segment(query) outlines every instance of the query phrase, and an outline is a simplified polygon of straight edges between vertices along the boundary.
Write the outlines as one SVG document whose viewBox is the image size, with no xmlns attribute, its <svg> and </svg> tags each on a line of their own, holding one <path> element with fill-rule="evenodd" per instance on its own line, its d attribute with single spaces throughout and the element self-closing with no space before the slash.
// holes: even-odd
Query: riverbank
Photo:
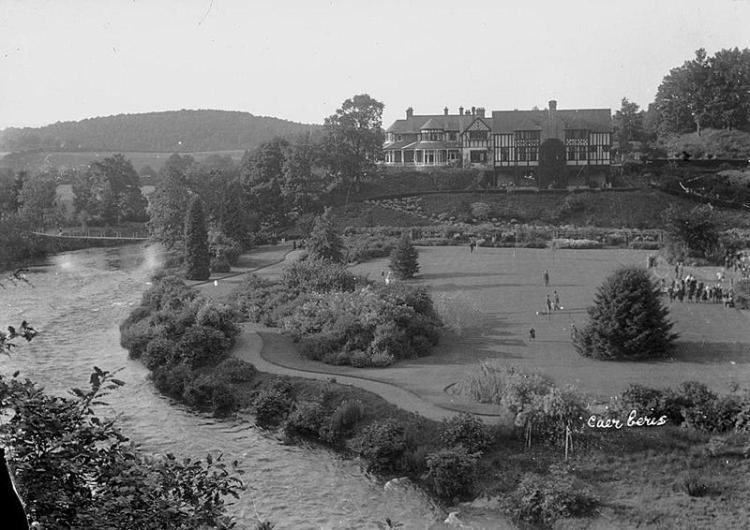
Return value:
<svg viewBox="0 0 750 530">
<path fill-rule="evenodd" d="M 566 461 L 563 446 L 541 439 L 528 448 L 522 432 L 512 429 L 491 428 L 492 441 L 477 463 L 477 480 L 471 493 L 482 498 L 462 509 L 490 510 L 499 520 L 508 521 L 509 514 L 523 516 L 519 511 L 536 509 L 528 502 L 560 503 L 556 517 L 572 515 L 566 510 L 575 506 L 598 506 L 596 514 L 574 520 L 578 527 L 628 528 L 634 526 L 683 527 L 687 525 L 731 527 L 749 519 L 742 499 L 750 489 L 744 478 L 750 470 L 750 463 L 742 457 L 745 436 L 717 435 L 668 425 L 657 428 L 630 428 L 622 430 L 584 429 L 573 436 L 572 453 Z M 377 381 L 390 369 L 406 378 L 409 384 L 424 387 L 426 379 L 439 399 L 450 400 L 444 388 L 419 375 L 430 368 L 460 371 L 476 362 L 460 350 L 452 363 L 441 357 L 426 357 L 421 364 L 398 363 L 397 368 L 363 370 L 312 363 L 308 367 L 289 340 L 275 331 L 244 324 L 232 355 L 263 369 L 235 387 L 241 406 L 249 407 L 266 424 L 279 426 L 285 435 L 319 441 L 341 451 L 361 453 L 369 464 L 366 441 L 376 432 L 397 433 L 381 449 L 399 449 L 386 459 L 390 466 L 380 476 L 409 476 L 431 491 L 435 486 L 427 473 L 427 456 L 440 450 L 441 420 L 456 414 L 406 386 L 400 395 L 392 381 Z M 270 279 L 277 275 L 286 256 L 284 248 L 260 249 L 266 256 L 257 263 L 256 274 Z M 566 286 L 562 275 L 574 270 L 591 284 L 591 273 L 576 260 L 602 251 L 571 251 L 571 266 L 553 273 L 556 287 Z M 447 273 L 453 283 L 442 286 L 456 290 L 460 283 L 478 281 L 489 273 L 467 271 L 465 252 L 457 258 L 464 275 Z M 336 417 L 344 418 L 344 407 L 353 418 L 343 436 L 331 438 L 329 428 Z M 221 280 L 198 286 L 210 293 L 221 285 Z M 493 257 L 484 249 L 470 259 L 481 261 Z M 425 270 L 422 276 L 434 280 L 442 273 Z M 557 252 L 558 265 L 569 260 L 565 251 Z M 492 287 L 514 288 L 514 282 L 505 281 Z M 468 331 L 476 330 L 476 321 L 459 339 L 471 338 Z M 516 343 L 503 335 L 504 348 Z M 391 418 L 393 429 L 384 427 L 384 418 Z M 539 340 L 539 348 L 558 343 Z M 529 270 L 519 260 L 514 267 Z M 225 280 L 240 282 L 240 274 Z M 443 267 L 451 266 L 451 261 L 441 260 Z M 605 367 L 614 369 L 622 365 L 611 363 Z M 549 257 L 538 250 L 535 255 Z M 601 257 L 588 262 L 604 261 Z M 540 497 L 530 495 L 538 490 Z"/>
</svg>

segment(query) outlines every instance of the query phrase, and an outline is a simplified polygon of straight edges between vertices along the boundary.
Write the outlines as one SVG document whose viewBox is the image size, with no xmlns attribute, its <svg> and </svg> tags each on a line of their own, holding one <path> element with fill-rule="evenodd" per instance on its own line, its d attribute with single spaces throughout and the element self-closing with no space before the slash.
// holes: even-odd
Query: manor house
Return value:
<svg viewBox="0 0 750 530">
<path fill-rule="evenodd" d="M 610 109 L 557 109 L 557 101 L 551 100 L 547 109 L 524 111 L 493 111 L 489 118 L 484 108 L 458 109 L 458 114 L 450 114 L 447 107 L 439 115 L 415 115 L 412 108 L 407 109 L 405 119 L 396 120 L 386 131 L 386 141 L 383 148 L 386 166 L 406 166 L 418 168 L 445 167 L 475 168 L 494 171 L 495 182 L 507 180 L 520 184 L 525 179 L 533 179 L 538 186 L 567 185 L 569 179 L 580 176 L 587 178 L 608 174 L 612 141 L 612 121 Z"/>
</svg>

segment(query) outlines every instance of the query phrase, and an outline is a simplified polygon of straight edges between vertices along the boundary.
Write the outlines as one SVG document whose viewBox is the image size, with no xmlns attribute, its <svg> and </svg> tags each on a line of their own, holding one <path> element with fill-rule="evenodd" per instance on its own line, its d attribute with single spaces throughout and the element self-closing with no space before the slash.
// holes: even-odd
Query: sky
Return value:
<svg viewBox="0 0 750 530">
<path fill-rule="evenodd" d="M 245 111 L 307 123 L 321 123 L 352 95 L 366 93 L 385 104 L 383 119 L 385 128 L 412 106 L 417 114 L 440 114 L 446 106 L 454 113 L 459 106 L 495 110 L 545 108 L 549 99 L 557 99 L 559 108 L 619 108 L 623 96 L 646 108 L 667 72 L 693 57 L 696 49 L 704 47 L 710 55 L 723 48 L 750 47 L 750 0 L 565 0 L 555 1 L 415 0 L 283 1 L 245 0 L 0 0 L 0 129 L 10 126 L 33 126 L 114 114 L 201 108 Z"/>
</svg>

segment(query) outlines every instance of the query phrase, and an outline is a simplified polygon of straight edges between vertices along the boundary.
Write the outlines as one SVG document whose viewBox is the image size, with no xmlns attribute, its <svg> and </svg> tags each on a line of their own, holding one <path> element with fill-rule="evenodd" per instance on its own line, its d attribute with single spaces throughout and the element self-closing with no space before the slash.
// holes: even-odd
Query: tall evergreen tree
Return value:
<svg viewBox="0 0 750 530">
<path fill-rule="evenodd" d="M 637 360 L 663 357 L 672 352 L 677 335 L 671 332 L 672 324 L 668 319 L 669 310 L 662 303 L 658 287 L 644 268 L 629 266 L 619 269 L 604 282 L 595 296 L 594 304 L 588 311 L 590 320 L 583 330 L 573 332 L 573 344 L 582 356 L 605 360 Z"/>
<path fill-rule="evenodd" d="M 307 243 L 308 249 L 313 257 L 327 260 L 339 263 L 344 260 L 343 247 L 342 239 L 335 229 L 332 214 L 330 208 L 326 208 L 323 214 L 317 218 Z"/>
<path fill-rule="evenodd" d="M 205 217 L 201 201 L 198 197 L 194 197 L 191 202 L 186 218 L 185 225 L 185 261 L 186 279 L 193 280 L 207 280 L 210 275 L 210 259 L 208 237 Z"/>
<path fill-rule="evenodd" d="M 419 272 L 418 253 L 415 247 L 414 247 L 408 234 L 404 234 L 399 241 L 398 245 L 394 248 L 391 254 L 389 267 L 393 271 L 397 278 L 403 280 L 413 278 L 416 273 Z"/>
</svg>

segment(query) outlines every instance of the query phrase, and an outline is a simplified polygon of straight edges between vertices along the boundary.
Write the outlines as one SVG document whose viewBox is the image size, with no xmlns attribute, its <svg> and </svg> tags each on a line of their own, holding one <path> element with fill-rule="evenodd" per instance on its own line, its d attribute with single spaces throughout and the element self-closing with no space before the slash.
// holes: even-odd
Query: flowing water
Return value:
<svg viewBox="0 0 750 530">
<path fill-rule="evenodd" d="M 91 249 L 52 256 L 46 264 L 31 268 L 27 276 L 32 285 L 3 283 L 6 288 L 0 290 L 0 326 L 17 325 L 25 318 L 40 332 L 36 339 L 15 349 L 12 358 L 3 360 L 0 370 L 7 375 L 15 370 L 45 386 L 49 392 L 62 393 L 73 387 L 86 388 L 93 365 L 106 370 L 122 369 L 117 376 L 127 384 L 107 398 L 113 413 L 121 416 L 121 426 L 127 435 L 152 452 L 172 452 L 178 455 L 202 457 L 209 452 L 222 452 L 229 460 L 240 459 L 247 488 L 229 510 L 238 518 L 239 528 L 253 528 L 258 516 L 277 523 L 277 528 L 375 528 L 388 517 L 408 528 L 439 528 L 444 514 L 420 491 L 412 488 L 385 490 L 380 483 L 362 471 L 356 461 L 343 459 L 323 448 L 282 445 L 240 418 L 224 422 L 192 411 L 159 395 L 147 378 L 148 372 L 140 363 L 128 359 L 127 352 L 120 347 L 118 325 L 139 302 L 150 275 L 159 262 L 159 253 L 152 248 L 129 246 L 118 248 Z"/>
</svg>

